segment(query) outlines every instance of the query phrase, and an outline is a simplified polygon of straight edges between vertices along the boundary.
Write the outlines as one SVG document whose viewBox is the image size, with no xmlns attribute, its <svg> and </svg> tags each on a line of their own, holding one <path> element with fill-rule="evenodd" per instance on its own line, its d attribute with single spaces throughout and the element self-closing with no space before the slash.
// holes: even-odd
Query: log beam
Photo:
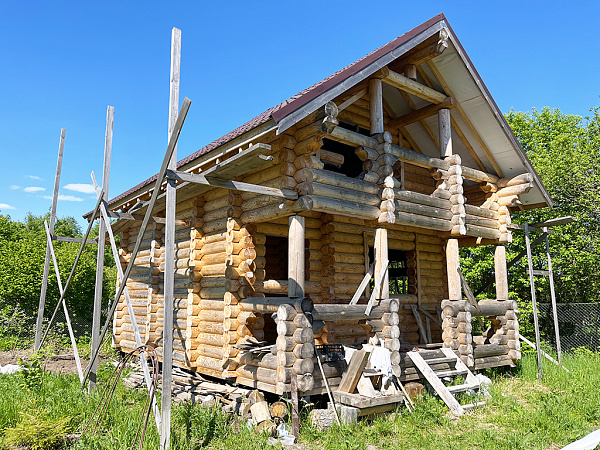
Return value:
<svg viewBox="0 0 600 450">
<path fill-rule="evenodd" d="M 454 97 L 448 97 L 441 102 L 441 103 L 429 105 L 406 114 L 390 121 L 388 125 L 392 128 L 398 128 L 406 126 L 418 121 L 420 121 L 432 116 L 437 113 L 441 109 L 445 108 L 446 109 L 454 108 L 457 104 L 457 103 Z"/>
<path fill-rule="evenodd" d="M 418 82 L 412 80 L 396 72 L 390 70 L 386 67 L 375 73 L 375 77 L 381 78 L 384 83 L 391 85 L 408 93 L 414 95 L 432 103 L 437 104 L 443 102 L 448 96 L 444 94 Z"/>
</svg>

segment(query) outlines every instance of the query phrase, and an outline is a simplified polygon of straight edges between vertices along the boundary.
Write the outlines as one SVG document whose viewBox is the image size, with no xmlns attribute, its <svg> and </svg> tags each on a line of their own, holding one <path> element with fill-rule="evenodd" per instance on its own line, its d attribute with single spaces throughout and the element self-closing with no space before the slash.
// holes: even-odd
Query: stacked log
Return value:
<svg viewBox="0 0 600 450">
<path fill-rule="evenodd" d="M 319 293 L 321 303 L 329 303 L 334 302 L 335 288 L 335 275 L 336 271 L 335 256 L 337 254 L 334 243 L 335 241 L 335 230 L 329 215 L 322 215 L 321 220 L 322 224 L 320 228 L 321 236 L 320 240 L 314 243 L 318 247 L 318 253 L 320 257 L 319 263 L 320 267 L 319 271 L 313 276 L 311 272 L 311 279 L 319 278 L 321 289 Z M 313 243 L 311 240 L 311 248 Z"/>
<path fill-rule="evenodd" d="M 277 311 L 277 340 L 276 344 L 278 365 L 276 378 L 277 382 L 276 392 L 283 393 L 292 376 L 297 377 L 299 392 L 306 392 L 314 389 L 314 380 L 312 376 L 314 369 L 314 343 L 313 331 L 311 322 L 298 305 L 282 304 Z"/>
<path fill-rule="evenodd" d="M 475 347 L 474 353 L 475 359 L 497 356 L 507 355 L 513 362 L 521 358 L 520 343 L 518 335 L 517 302 L 512 300 L 498 300 L 506 309 L 499 314 L 489 317 L 492 325 L 493 334 L 489 339 L 489 345 L 496 345 L 494 354 L 485 351 L 485 345 Z M 487 361 L 483 360 L 477 363 L 484 363 Z"/>
<path fill-rule="evenodd" d="M 189 292 L 199 291 L 199 287 L 194 287 L 193 262 L 191 258 L 191 244 L 192 228 L 187 225 L 175 225 L 175 245 L 174 249 L 175 267 L 173 291 L 173 343 L 173 358 L 176 364 L 185 367 L 191 367 L 190 350 L 187 346 L 188 314 L 190 309 L 189 305 Z M 157 347 L 158 358 L 162 358 L 163 331 L 165 326 L 170 326 L 164 323 L 164 284 L 162 280 L 159 285 L 160 296 L 157 303 L 153 303 L 149 311 L 149 318 Z M 202 215 L 202 208 L 195 205 L 197 201 L 193 199 L 189 202 L 184 202 L 177 206 L 176 219 L 183 219 L 191 223 L 190 219 Z M 166 251 L 162 252 L 160 260 L 160 268 L 163 281 L 164 277 Z"/>
<path fill-rule="evenodd" d="M 508 208 L 519 205 L 519 195 L 527 193 L 533 186 L 531 174 L 527 173 L 513 177 L 500 179 L 496 185 L 497 191 L 494 193 L 498 204 L 498 217 L 500 237 L 499 242 L 503 243 L 512 242 L 512 236 L 511 232 L 508 228 L 511 222 L 510 209 Z"/>
<path fill-rule="evenodd" d="M 199 226 L 191 234 L 190 245 L 194 243 L 190 255 L 194 273 L 194 278 L 198 279 L 198 290 L 188 295 L 188 320 L 192 331 L 186 341 L 188 348 L 192 367 L 202 373 L 213 376 L 223 377 L 224 355 L 224 325 L 226 313 L 225 297 L 228 254 L 228 227 L 227 212 L 229 208 L 229 192 L 223 189 L 215 189 L 204 194 L 204 222 L 200 231 Z M 232 307 L 227 307 L 227 313 L 231 314 Z"/>
<path fill-rule="evenodd" d="M 474 367 L 472 327 L 472 316 L 468 309 L 468 303 L 463 301 L 449 300 L 443 300 L 441 304 L 443 321 L 442 326 L 443 331 L 442 336 L 444 347 L 453 349 L 468 367 Z"/>
<path fill-rule="evenodd" d="M 148 292 L 147 317 L 148 326 L 146 327 L 145 342 L 150 343 L 156 342 L 157 337 L 154 331 L 156 329 L 155 325 L 152 325 L 151 320 L 155 307 L 152 305 L 157 305 L 162 298 L 162 296 L 158 294 L 159 290 L 159 284 L 162 279 L 162 274 L 159 267 L 157 270 L 156 266 L 160 266 L 160 256 L 164 250 L 163 243 L 164 224 L 159 224 L 155 223 L 152 225 L 153 237 L 149 247 L 156 249 L 151 256 L 148 271 L 152 278 L 152 286 L 149 287 Z"/>
<path fill-rule="evenodd" d="M 462 171 L 461 164 L 461 160 L 460 156 L 455 154 L 446 158 L 450 165 L 447 171 L 447 176 L 446 180 L 450 196 L 450 203 L 452 204 L 451 233 L 452 236 L 456 236 L 465 235 L 467 231 L 465 224 L 466 212 L 464 204 L 465 202 L 464 195 Z"/>
<path fill-rule="evenodd" d="M 157 280 L 154 276 L 155 270 L 158 265 L 157 259 L 160 255 L 161 251 L 154 240 L 154 228 L 144 231 L 142 244 L 135 259 L 133 269 L 126 284 L 141 339 L 144 341 L 149 327 L 147 311 L 149 292 L 155 293 Z M 119 300 L 113 320 L 114 344 L 123 351 L 131 351 L 137 347 L 131 319 L 126 303 L 124 293 Z M 120 262 L 124 271 L 129 262 L 140 230 L 139 223 L 123 232 L 121 241 Z M 120 286 L 120 280 L 117 280 L 117 286 Z"/>
</svg>

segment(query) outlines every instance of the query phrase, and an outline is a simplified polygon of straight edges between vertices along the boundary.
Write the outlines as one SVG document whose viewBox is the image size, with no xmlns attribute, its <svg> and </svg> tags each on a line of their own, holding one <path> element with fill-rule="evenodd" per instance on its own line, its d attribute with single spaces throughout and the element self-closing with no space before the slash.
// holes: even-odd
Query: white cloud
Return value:
<svg viewBox="0 0 600 450">
<path fill-rule="evenodd" d="M 10 189 L 15 190 L 17 190 L 21 188 L 20 186 L 16 185 L 12 185 L 11 184 Z"/>
<path fill-rule="evenodd" d="M 82 198 L 70 195 L 59 194 L 58 196 L 58 200 L 65 201 L 72 201 L 79 202 L 84 200 Z M 52 200 L 52 196 L 43 196 L 44 199 L 47 199 Z"/>
<path fill-rule="evenodd" d="M 4 203 L 0 203 L 0 210 L 8 209 L 9 210 L 15 210 L 16 208 L 8 204 Z"/>
<path fill-rule="evenodd" d="M 34 180 L 38 180 L 42 181 L 44 180 L 40 177 L 33 175 L 27 175 L 27 177 Z"/>
<path fill-rule="evenodd" d="M 94 194 L 95 192 L 94 186 L 91 184 L 83 184 L 71 183 L 73 184 L 68 184 L 64 186 L 64 190 L 65 189 L 82 193 L 87 194 Z"/>
<path fill-rule="evenodd" d="M 45 191 L 46 189 L 42 187 L 30 186 L 23 188 L 24 193 L 25 192 L 31 193 L 36 192 Z"/>
</svg>

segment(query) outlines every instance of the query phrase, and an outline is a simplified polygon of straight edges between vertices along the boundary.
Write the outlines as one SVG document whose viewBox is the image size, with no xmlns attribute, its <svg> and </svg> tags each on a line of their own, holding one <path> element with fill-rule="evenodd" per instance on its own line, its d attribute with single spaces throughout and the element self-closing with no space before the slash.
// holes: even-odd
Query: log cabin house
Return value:
<svg viewBox="0 0 600 450">
<path fill-rule="evenodd" d="M 401 351 L 421 345 L 450 347 L 472 369 L 509 365 L 520 358 L 516 301 L 509 300 L 504 244 L 511 242 L 511 212 L 518 208 L 550 207 L 552 201 L 444 15 L 437 16 L 178 162 L 178 173 L 203 174 L 209 182 L 205 185 L 177 180 L 174 307 L 174 364 L 202 373 L 279 394 L 289 391 L 293 376 L 302 395 L 324 393 L 323 378 L 316 366 L 314 346 L 334 344 L 359 345 L 376 336 L 390 350 L 393 367 L 401 380 L 420 378 Z M 141 335 L 162 354 L 164 249 L 163 225 L 158 218 L 145 233 L 127 286 Z M 472 303 L 463 299 L 458 247 L 495 244 L 496 298 Z M 112 211 L 143 213 L 155 185 L 153 177 L 110 201 Z M 113 344 L 125 352 L 137 347 L 123 295 L 113 318 Z M 121 219 L 114 228 L 121 236 L 121 264 L 128 264 L 141 222 Z M 345 362 L 325 362 L 325 373 L 332 388 L 339 384 Z M 250 336 L 273 347 L 268 352 L 249 352 L 236 348 Z M 477 316 L 489 317 L 492 325 L 484 334 L 474 332 L 473 319 Z M 155 217 L 164 217 L 164 194 L 155 207 Z M 241 189 L 230 189 L 229 179 Z"/>
</svg>

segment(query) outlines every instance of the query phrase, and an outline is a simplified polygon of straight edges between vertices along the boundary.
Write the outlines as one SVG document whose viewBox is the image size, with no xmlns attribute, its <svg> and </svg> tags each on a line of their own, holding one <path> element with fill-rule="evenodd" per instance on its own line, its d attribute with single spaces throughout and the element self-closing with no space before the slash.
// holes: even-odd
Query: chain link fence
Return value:
<svg viewBox="0 0 600 450">
<path fill-rule="evenodd" d="M 593 351 L 600 351 L 600 303 L 558 303 L 557 308 L 561 346 L 562 352 L 569 352 L 575 349 L 583 347 Z M 540 332 L 542 339 L 551 345 L 556 349 L 556 342 L 553 317 L 552 306 L 550 303 L 538 303 Z"/>
</svg>

